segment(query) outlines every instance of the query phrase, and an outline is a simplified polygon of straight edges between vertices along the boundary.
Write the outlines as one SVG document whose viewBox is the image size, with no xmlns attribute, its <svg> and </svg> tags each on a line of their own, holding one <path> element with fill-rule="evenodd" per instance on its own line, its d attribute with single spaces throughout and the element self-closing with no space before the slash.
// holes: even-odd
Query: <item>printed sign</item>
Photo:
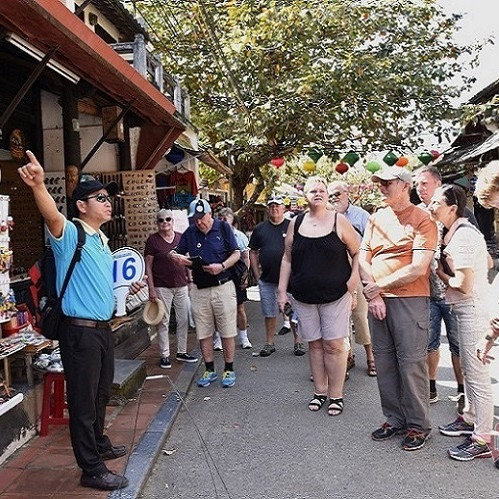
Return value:
<svg viewBox="0 0 499 499">
<path fill-rule="evenodd" d="M 112 252 L 113 260 L 113 288 L 116 301 L 116 316 L 120 317 L 126 315 L 126 298 L 131 284 L 135 282 L 143 279 L 145 272 L 145 262 L 141 254 L 133 248 L 129 247 L 123 247 Z"/>
</svg>

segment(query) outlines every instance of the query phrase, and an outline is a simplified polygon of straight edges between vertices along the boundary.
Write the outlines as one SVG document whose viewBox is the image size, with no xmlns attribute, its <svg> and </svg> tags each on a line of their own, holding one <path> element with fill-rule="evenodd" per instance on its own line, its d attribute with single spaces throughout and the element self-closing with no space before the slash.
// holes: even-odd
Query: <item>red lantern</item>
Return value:
<svg viewBox="0 0 499 499">
<path fill-rule="evenodd" d="M 349 167 L 348 163 L 344 162 L 341 162 L 337 164 L 335 170 L 342 175 L 348 171 Z"/>
<path fill-rule="evenodd" d="M 395 163 L 397 167 L 398 166 L 403 167 L 405 166 L 409 163 L 409 159 L 406 157 L 403 156 L 398 159 L 399 160 Z"/>
<path fill-rule="evenodd" d="M 440 156 L 440 153 L 436 150 L 431 150 L 430 152 L 435 160 L 436 159 Z"/>
<path fill-rule="evenodd" d="M 276 158 L 272 158 L 270 162 L 274 167 L 279 168 L 283 166 L 285 162 L 284 158 L 280 157 Z"/>
</svg>

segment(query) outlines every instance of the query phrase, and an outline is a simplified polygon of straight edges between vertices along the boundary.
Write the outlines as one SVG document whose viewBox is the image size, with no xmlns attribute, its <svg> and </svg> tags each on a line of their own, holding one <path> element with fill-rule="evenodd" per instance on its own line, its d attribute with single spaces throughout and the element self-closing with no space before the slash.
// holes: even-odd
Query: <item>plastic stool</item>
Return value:
<svg viewBox="0 0 499 499">
<path fill-rule="evenodd" d="M 63 425 L 69 423 L 69 418 L 64 416 L 64 410 L 68 408 L 65 399 L 65 377 L 64 373 L 52 373 L 48 372 L 44 374 L 44 383 L 42 409 L 40 429 L 39 436 L 46 436 L 48 433 L 48 425 Z"/>
</svg>

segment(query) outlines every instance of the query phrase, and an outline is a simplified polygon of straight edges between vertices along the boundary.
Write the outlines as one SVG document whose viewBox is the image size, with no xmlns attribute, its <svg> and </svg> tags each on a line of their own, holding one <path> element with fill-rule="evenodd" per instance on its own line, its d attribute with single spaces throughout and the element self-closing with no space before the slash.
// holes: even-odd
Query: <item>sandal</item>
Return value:
<svg viewBox="0 0 499 499">
<path fill-rule="evenodd" d="M 320 410 L 320 409 L 325 403 L 327 399 L 327 395 L 319 395 L 314 393 L 313 399 L 309 402 L 308 407 L 312 412 L 316 412 Z"/>
<path fill-rule="evenodd" d="M 372 377 L 376 377 L 377 375 L 376 367 L 375 365 L 375 361 L 373 360 L 368 360 L 367 362 L 367 366 L 368 376 Z"/>
<path fill-rule="evenodd" d="M 336 416 L 340 415 L 343 411 L 344 407 L 344 403 L 343 398 L 330 398 L 330 403 L 328 407 L 328 415 L 332 416 Z"/>
</svg>

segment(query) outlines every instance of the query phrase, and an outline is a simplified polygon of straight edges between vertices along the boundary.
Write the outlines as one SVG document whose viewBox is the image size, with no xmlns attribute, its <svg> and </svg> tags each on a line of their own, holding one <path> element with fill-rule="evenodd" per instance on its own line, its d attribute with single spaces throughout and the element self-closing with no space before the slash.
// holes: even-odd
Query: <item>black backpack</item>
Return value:
<svg viewBox="0 0 499 499">
<path fill-rule="evenodd" d="M 33 326 L 36 331 L 49 339 L 58 340 L 60 327 L 63 319 L 62 304 L 62 298 L 66 289 L 73 271 L 74 267 L 81 257 L 81 252 L 85 242 L 85 231 L 79 222 L 74 221 L 78 232 L 78 240 L 76 249 L 66 275 L 61 291 L 60 296 L 57 295 L 56 284 L 56 271 L 55 258 L 52 247 L 49 243 L 45 249 L 43 256 L 29 269 L 29 274 L 31 281 L 27 301 L 27 306 L 33 318 Z"/>
<path fill-rule="evenodd" d="M 234 283 L 237 289 L 243 290 L 247 288 L 248 286 L 249 273 L 245 263 L 242 259 L 239 259 L 234 265 L 226 270 L 229 274 L 231 279 Z M 228 248 L 229 236 L 233 229 L 230 224 L 224 221 L 221 221 L 222 231 L 224 238 L 224 242 L 226 247 Z M 228 250 L 230 256 L 229 250 Z"/>
</svg>

